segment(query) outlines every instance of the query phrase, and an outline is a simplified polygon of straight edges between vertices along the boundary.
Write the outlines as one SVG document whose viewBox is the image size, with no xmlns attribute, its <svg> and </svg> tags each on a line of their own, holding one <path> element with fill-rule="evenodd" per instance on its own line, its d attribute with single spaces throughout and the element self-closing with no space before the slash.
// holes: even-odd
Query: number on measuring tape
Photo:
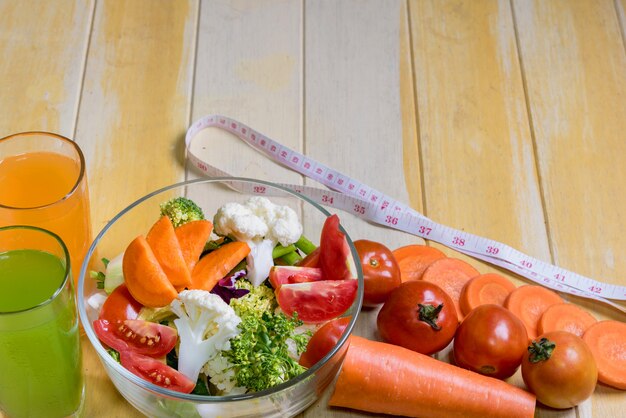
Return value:
<svg viewBox="0 0 626 418">
<path fill-rule="evenodd" d="M 500 251 L 498 247 L 489 245 L 488 247 L 487 245 L 486 252 L 488 254 L 497 255 L 499 252 Z"/>
<path fill-rule="evenodd" d="M 458 236 L 454 236 L 452 240 L 452 244 L 458 246 L 462 247 L 465 246 L 465 239 Z"/>
<path fill-rule="evenodd" d="M 385 223 L 392 225 L 397 225 L 399 220 L 398 217 L 390 216 L 386 216 L 385 219 Z"/>
<path fill-rule="evenodd" d="M 421 235 L 425 235 L 427 236 L 431 233 L 432 229 L 432 228 L 421 225 L 418 227 L 418 231 Z"/>
<path fill-rule="evenodd" d="M 365 214 L 365 207 L 361 205 L 356 204 L 355 206 L 354 204 L 354 212 L 358 213 L 359 214 Z"/>
</svg>

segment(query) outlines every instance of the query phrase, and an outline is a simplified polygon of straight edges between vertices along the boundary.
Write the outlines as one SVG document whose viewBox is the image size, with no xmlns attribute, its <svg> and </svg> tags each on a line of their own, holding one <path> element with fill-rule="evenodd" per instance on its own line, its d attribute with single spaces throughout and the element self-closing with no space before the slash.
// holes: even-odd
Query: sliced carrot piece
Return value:
<svg viewBox="0 0 626 418">
<path fill-rule="evenodd" d="M 223 278 L 242 260 L 247 256 L 250 251 L 250 247 L 244 242 L 235 241 L 224 245 L 202 257 L 192 272 L 192 281 L 190 289 L 195 289 L 212 290 L 219 280 Z"/>
<path fill-rule="evenodd" d="M 174 287 L 178 289 L 184 288 L 190 285 L 191 281 L 191 275 L 184 258 L 171 221 L 168 216 L 162 216 L 152 227 L 148 233 L 146 239 L 163 270 Z"/>
<path fill-rule="evenodd" d="M 612 320 L 606 320 L 597 322 L 589 327 L 585 332 L 582 339 L 587 343 L 592 352 L 598 368 L 598 380 L 603 383 L 621 390 L 626 390 L 626 323 Z"/>
<path fill-rule="evenodd" d="M 544 312 L 539 321 L 537 327 L 537 331 L 538 335 L 553 331 L 566 331 L 582 337 L 587 328 L 598 321 L 589 313 L 580 307 L 570 303 L 560 303 L 551 306 Z"/>
<path fill-rule="evenodd" d="M 148 243 L 143 236 L 139 236 L 130 243 L 125 252 L 123 257 L 122 266 L 126 286 L 134 299 L 145 306 L 152 307 L 161 307 L 167 305 L 176 298 L 178 294 L 166 275 Z"/>
<path fill-rule="evenodd" d="M 435 261 L 447 257 L 443 252 L 435 248 L 423 245 L 408 245 L 399 248 L 393 251 L 393 254 L 400 268 L 402 282 L 421 279 L 422 275 L 427 267 Z"/>
<path fill-rule="evenodd" d="M 524 285 L 511 292 L 505 301 L 504 307 L 508 309 L 520 319 L 525 324 L 529 339 L 532 340 L 539 336 L 537 327 L 539 320 L 543 314 L 550 306 L 564 302 L 564 300 L 554 291 L 538 285 Z"/>
<path fill-rule="evenodd" d="M 460 294 L 465 284 L 472 278 L 477 276 L 481 273 L 468 263 L 462 260 L 455 258 L 446 258 L 434 261 L 431 265 L 427 267 L 422 276 L 422 280 L 428 281 L 436 284 L 442 288 L 451 298 L 454 302 L 458 317 L 460 322 L 464 316 L 459 304 Z"/>
<path fill-rule="evenodd" d="M 189 271 L 191 272 L 200 258 L 205 245 L 209 238 L 213 228 L 213 224 L 207 220 L 198 220 L 183 224 L 175 229 L 175 234 L 180 246 L 182 254 Z"/>
<path fill-rule="evenodd" d="M 426 418 L 439 417 L 483 418 L 488 417 L 533 418 L 537 401 L 534 395 L 501 380 L 485 376 L 444 362 L 399 346 L 365 339 L 353 334 L 328 405 L 352 408 L 377 414 L 384 414 Z"/>
<path fill-rule="evenodd" d="M 473 278 L 466 283 L 461 291 L 459 303 L 462 312 L 465 316 L 472 310 L 478 306 L 486 304 L 496 304 L 502 307 L 507 296 L 516 288 L 515 284 L 505 277 L 495 273 L 486 273 Z"/>
</svg>

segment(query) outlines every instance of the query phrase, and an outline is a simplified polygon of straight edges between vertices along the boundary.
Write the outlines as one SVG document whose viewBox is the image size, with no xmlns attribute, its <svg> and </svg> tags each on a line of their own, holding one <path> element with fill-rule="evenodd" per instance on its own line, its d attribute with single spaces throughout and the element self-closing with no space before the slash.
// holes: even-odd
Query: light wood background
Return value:
<svg viewBox="0 0 626 418">
<path fill-rule="evenodd" d="M 88 163 L 94 233 L 129 202 L 156 188 L 197 175 L 185 167 L 183 137 L 189 122 L 209 113 L 220 113 L 234 117 L 277 140 L 413 206 L 438 222 L 504 242 L 527 253 L 605 282 L 626 284 L 626 0 L 407 0 L 256 0 L 56 0 L 0 0 L 0 136 L 27 130 L 50 130 L 75 139 L 84 150 Z M 205 157 L 233 174 L 285 182 L 311 182 L 268 161 L 227 135 L 217 134 Z M 84 364 L 88 387 L 86 417 L 127 417 L 140 416 L 112 387 L 86 338 Z M 622 417 L 626 402 L 624 393 L 599 384 L 592 398 L 572 410 L 556 411 L 538 407 L 539 417 Z M 392 248 L 423 240 L 361 222 L 352 222 L 348 227 L 353 239 L 366 238 L 383 242 Z M 301 416 L 308 417 L 366 416 L 357 412 L 328 408 L 324 397 Z M 582 300 L 575 300 L 599 318 L 625 319 L 614 310 Z M 357 332 L 375 338 L 375 310 L 362 314 Z M 468 260 L 482 273 L 497 269 L 444 248 L 445 253 Z M 518 373 L 510 382 L 523 385 Z"/>
</svg>

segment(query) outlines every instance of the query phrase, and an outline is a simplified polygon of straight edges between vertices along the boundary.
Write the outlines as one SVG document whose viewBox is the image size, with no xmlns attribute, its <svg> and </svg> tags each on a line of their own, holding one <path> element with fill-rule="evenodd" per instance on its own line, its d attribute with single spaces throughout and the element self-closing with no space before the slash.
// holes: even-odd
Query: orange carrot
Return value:
<svg viewBox="0 0 626 418">
<path fill-rule="evenodd" d="M 589 327 L 584 333 L 583 338 L 591 350 L 597 365 L 598 371 L 598 380 L 605 384 L 622 390 L 626 390 L 626 323 L 612 320 L 605 320 L 597 322 Z"/>
<path fill-rule="evenodd" d="M 192 281 L 190 289 L 201 289 L 210 291 L 217 283 L 221 279 L 237 265 L 242 260 L 247 256 L 250 251 L 250 247 L 244 242 L 234 241 L 224 245 L 202 257 L 192 272 Z"/>
<path fill-rule="evenodd" d="M 146 236 L 146 240 L 154 253 L 155 256 L 169 280 L 175 288 L 183 288 L 187 286 L 191 283 L 191 275 L 184 258 L 171 221 L 167 216 L 162 216 L 152 227 Z"/>
<path fill-rule="evenodd" d="M 406 245 L 408 246 L 401 247 L 393 251 L 393 254 L 400 268 L 402 282 L 421 279 L 421 277 L 427 267 L 435 261 L 441 259 L 446 258 L 446 254 L 435 248 L 423 245 Z"/>
<path fill-rule="evenodd" d="M 544 312 L 539 321 L 537 327 L 537 331 L 539 335 L 553 331 L 566 331 L 582 337 L 586 329 L 598 321 L 588 312 L 576 305 L 569 303 L 560 303 L 551 306 Z"/>
<path fill-rule="evenodd" d="M 398 346 L 369 340 L 356 336 L 352 336 L 334 391 L 328 405 L 346 407 L 369 412 L 425 418 L 436 417 L 492 418 L 499 417 L 533 417 L 535 408 L 535 396 L 519 388 L 500 380 L 475 373 Z"/>
<path fill-rule="evenodd" d="M 502 307 L 506 298 L 516 287 L 512 282 L 503 276 L 495 273 L 487 273 L 475 277 L 468 281 L 461 290 L 459 304 L 462 312 L 465 316 L 472 310 L 478 306 L 486 304 L 496 304 Z"/>
<path fill-rule="evenodd" d="M 479 275 L 479 271 L 465 261 L 454 258 L 446 258 L 435 261 L 427 267 L 422 276 L 422 280 L 428 281 L 436 284 L 442 288 L 451 298 L 454 303 L 460 321 L 464 316 L 459 304 L 460 294 L 464 286 L 470 279 Z"/>
<path fill-rule="evenodd" d="M 198 220 L 183 224 L 175 229 L 175 234 L 178 240 L 182 253 L 184 259 L 190 272 L 192 271 L 198 261 L 206 243 L 212 231 L 213 227 L 212 223 L 207 220 Z"/>
<path fill-rule="evenodd" d="M 131 242 L 125 251 L 122 263 L 123 274 L 126 285 L 133 298 L 144 306 L 153 307 L 161 307 L 167 305 L 176 298 L 178 294 L 160 265 L 160 264 L 146 240 L 143 236 L 139 236 Z"/>
<path fill-rule="evenodd" d="M 505 301 L 504 307 L 508 309 L 520 319 L 521 319 L 525 326 L 530 340 L 536 339 L 539 334 L 537 328 L 539 320 L 545 311 L 551 306 L 560 303 L 565 302 L 556 292 L 538 285 L 524 285 L 511 292 Z"/>
</svg>

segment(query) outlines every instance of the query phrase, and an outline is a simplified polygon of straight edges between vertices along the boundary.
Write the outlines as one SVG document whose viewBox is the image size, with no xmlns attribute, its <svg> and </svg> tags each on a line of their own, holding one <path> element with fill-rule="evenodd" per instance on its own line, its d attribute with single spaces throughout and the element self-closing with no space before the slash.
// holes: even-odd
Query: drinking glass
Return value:
<svg viewBox="0 0 626 418">
<path fill-rule="evenodd" d="M 77 417 L 81 412 L 84 396 L 84 388 L 76 297 L 71 278 L 69 254 L 62 240 L 55 234 L 39 228 L 28 226 L 10 226 L 0 228 L 0 411 L 4 411 L 10 418 L 35 417 Z"/>
<path fill-rule="evenodd" d="M 49 230 L 59 235 L 68 247 L 73 267 L 73 277 L 78 279 L 81 263 L 91 241 L 91 231 L 89 205 L 89 196 L 84 157 L 81 150 L 75 142 L 57 134 L 44 132 L 23 132 L 0 139 L 0 227 L 10 225 L 31 225 Z"/>
</svg>

